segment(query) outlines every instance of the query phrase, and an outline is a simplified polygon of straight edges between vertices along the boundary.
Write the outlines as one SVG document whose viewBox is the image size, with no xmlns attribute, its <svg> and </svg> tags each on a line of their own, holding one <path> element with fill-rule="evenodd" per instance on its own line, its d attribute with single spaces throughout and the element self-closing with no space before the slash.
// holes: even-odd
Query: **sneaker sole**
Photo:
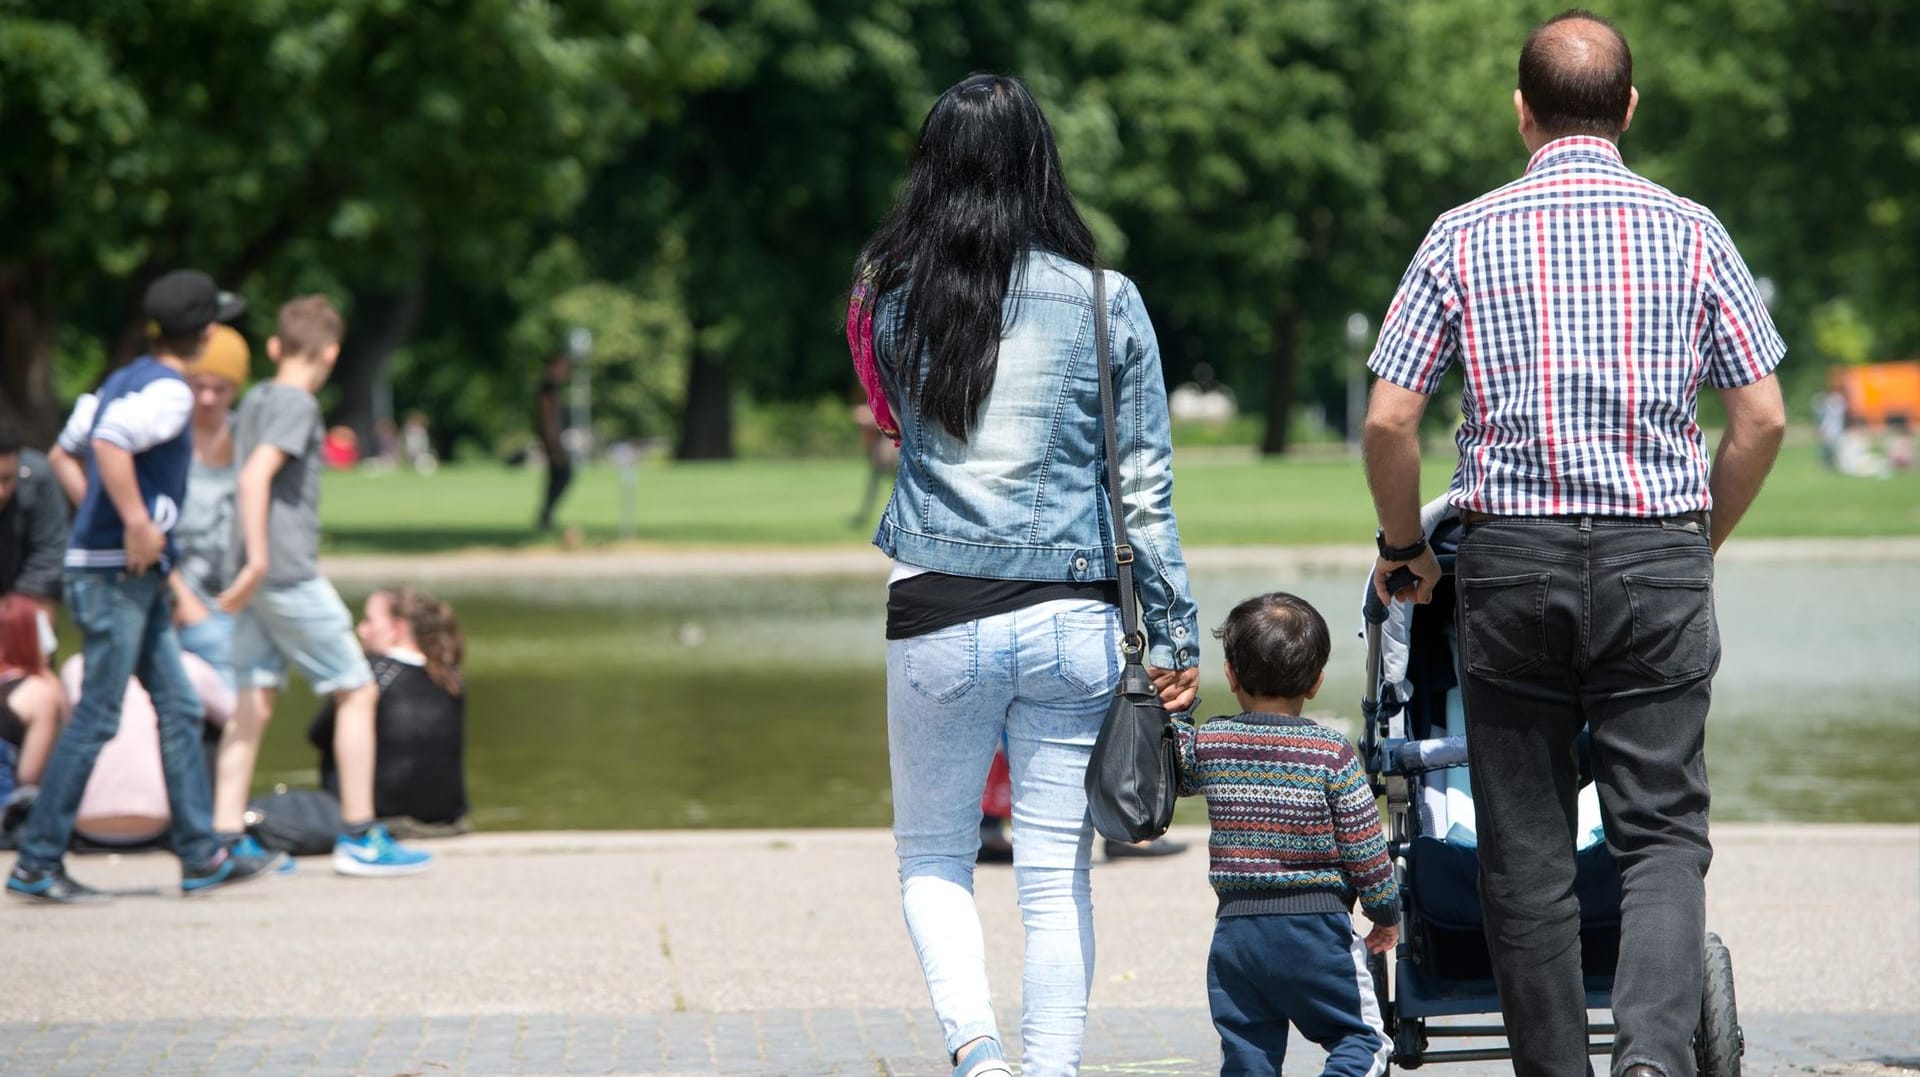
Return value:
<svg viewBox="0 0 1920 1077">
<path fill-rule="evenodd" d="M 6 893 L 16 899 L 42 905 L 63 906 L 74 905 L 103 904 L 111 900 L 111 895 L 104 893 L 97 893 L 73 897 L 55 897 L 45 893 L 37 893 L 6 887 Z"/>
<path fill-rule="evenodd" d="M 351 856 L 335 853 L 332 858 L 332 866 L 335 873 L 344 876 L 369 878 L 400 877 L 423 873 L 432 867 L 432 860 L 406 865 L 390 865 L 368 864 Z"/>
<path fill-rule="evenodd" d="M 271 873 L 268 869 L 244 875 L 229 875 L 217 881 L 190 889 L 183 885 L 181 892 L 184 897 L 195 897 L 225 888 L 250 882 L 262 878 Z"/>
</svg>

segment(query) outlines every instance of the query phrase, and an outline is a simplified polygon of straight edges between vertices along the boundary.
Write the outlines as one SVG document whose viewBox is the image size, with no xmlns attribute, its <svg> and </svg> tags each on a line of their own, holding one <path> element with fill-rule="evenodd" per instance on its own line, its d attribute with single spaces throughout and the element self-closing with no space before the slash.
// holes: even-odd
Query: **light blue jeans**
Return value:
<svg viewBox="0 0 1920 1077">
<path fill-rule="evenodd" d="M 193 624 L 180 626 L 177 631 L 181 649 L 195 655 L 209 664 L 230 688 L 236 688 L 232 659 L 235 620 L 233 616 L 213 606 L 213 599 L 200 596 L 209 609 L 205 618 Z"/>
<path fill-rule="evenodd" d="M 981 1035 L 1000 1039 L 988 986 L 984 942 L 971 884 L 979 843 L 980 801 L 993 755 L 1005 735 L 1012 778 L 1012 832 L 1016 885 L 1025 933 L 1022 1036 L 1027 1077 L 1073 1074 L 1078 1068 L 1094 959 L 1093 921 L 1089 874 L 1092 835 L 1083 783 L 1090 754 L 1119 676 L 1117 607 L 1091 601 L 1054 601 L 888 644 L 888 725 L 896 842 L 905 918 L 950 1052 Z"/>
</svg>

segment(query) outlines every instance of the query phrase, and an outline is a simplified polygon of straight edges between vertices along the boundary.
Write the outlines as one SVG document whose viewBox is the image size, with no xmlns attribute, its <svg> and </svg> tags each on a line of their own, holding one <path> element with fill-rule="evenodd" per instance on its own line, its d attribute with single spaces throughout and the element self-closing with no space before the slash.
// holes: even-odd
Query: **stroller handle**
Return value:
<svg viewBox="0 0 1920 1077">
<path fill-rule="evenodd" d="M 1382 625 L 1388 617 L 1388 606 L 1380 598 L 1376 590 L 1370 587 L 1366 591 L 1363 609 L 1364 620 L 1371 625 Z M 1385 583 L 1389 594 L 1394 594 L 1417 583 L 1417 577 L 1407 566 L 1403 565 L 1391 571 Z M 1455 557 L 1451 553 L 1437 556 L 1443 575 L 1451 573 L 1454 567 Z"/>
</svg>

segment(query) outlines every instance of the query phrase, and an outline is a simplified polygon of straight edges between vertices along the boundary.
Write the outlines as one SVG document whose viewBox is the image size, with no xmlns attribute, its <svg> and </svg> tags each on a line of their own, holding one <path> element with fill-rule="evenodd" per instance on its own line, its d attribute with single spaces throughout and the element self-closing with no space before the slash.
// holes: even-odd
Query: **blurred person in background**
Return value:
<svg viewBox="0 0 1920 1077">
<path fill-rule="evenodd" d="M 563 437 L 565 427 L 562 396 L 572 375 L 572 360 L 565 352 L 553 354 L 547 361 L 536 394 L 535 430 L 546 460 L 547 482 L 536 528 L 544 532 L 552 529 L 554 511 L 573 479 L 573 465 Z"/>
<path fill-rule="evenodd" d="M 172 596 L 166 579 L 179 555 L 169 531 L 177 524 L 192 459 L 190 422 L 194 399 L 184 371 L 204 350 L 212 323 L 237 316 L 246 305 L 203 273 L 177 270 L 155 279 L 142 297 L 152 351 L 110 374 L 97 393 L 81 398 L 59 438 L 67 461 L 85 459 L 86 491 L 76 514 L 64 560 L 66 599 L 82 635 L 86 687 L 48 761 L 39 798 L 18 837 L 19 856 L 7 880 L 8 893 L 46 903 L 97 901 L 107 896 L 71 879 L 63 863 L 82 796 L 102 747 L 116 734 L 128 681 L 138 675 L 155 705 L 174 850 L 182 865 L 182 892 L 196 893 L 254 876 L 268 867 L 264 859 L 235 854 L 211 829 L 205 763 L 200 744 L 201 706 L 185 671 L 172 622 Z"/>
<path fill-rule="evenodd" d="M 0 597 L 0 804 L 27 806 L 43 773 L 67 709 L 65 696 L 46 659 L 52 648 L 51 629 L 45 612 L 27 595 L 16 593 Z M 14 823 L 20 812 L 9 812 Z"/>
<path fill-rule="evenodd" d="M 379 695 L 375 721 L 374 813 L 396 837 L 426 837 L 465 833 L 468 805 L 464 774 L 466 695 L 460 667 L 464 657 L 464 635 L 450 605 L 412 587 L 386 587 L 368 596 L 356 633 L 368 653 Z M 325 702 L 309 727 L 308 741 L 319 750 L 322 786 L 338 795 L 338 778 L 333 755 L 336 703 Z"/>
<path fill-rule="evenodd" d="M 68 506 L 52 464 L 46 456 L 24 446 L 11 431 L 0 429 L 0 595 L 18 593 L 31 599 L 50 614 L 59 601 L 68 531 Z"/>
<path fill-rule="evenodd" d="M 233 664 L 240 697 L 221 741 L 216 777 L 214 824 L 238 844 L 254 842 L 244 829 L 248 798 L 261 742 L 292 663 L 318 694 L 332 696 L 338 705 L 334 747 L 340 771 L 341 830 L 331 859 L 335 873 L 360 877 L 393 877 L 427 870 L 433 857 L 398 844 L 376 820 L 373 804 L 376 688 L 370 667 L 355 638 L 351 614 L 319 567 L 322 418 L 316 395 L 334 372 L 345 322 L 325 295 L 308 295 L 283 303 L 266 350 L 277 368 L 273 378 L 250 389 L 234 417 L 236 448 L 241 470 L 237 481 L 235 553 L 241 562 L 218 605 L 235 616 Z"/>
<path fill-rule="evenodd" d="M 231 414 L 239 392 L 245 387 L 250 371 L 250 351 L 242 335 L 230 326 L 215 324 L 200 358 L 188 366 L 187 375 L 194 399 L 191 421 L 193 453 L 186 498 L 174 535 L 181 557 L 170 579 L 181 646 L 213 667 L 230 692 L 234 683 L 231 662 L 233 617 L 217 607 L 216 599 L 230 581 L 237 472 Z"/>
<path fill-rule="evenodd" d="M 137 677 L 128 682 L 121 704 L 118 731 L 101 749 L 77 810 L 74 832 L 79 837 L 97 845 L 123 848 L 148 846 L 164 838 L 172 820 L 161 761 L 157 710 Z M 235 697 L 232 689 L 210 663 L 189 652 L 182 654 L 182 665 L 202 707 L 201 749 L 205 754 L 217 746 L 219 731 L 231 717 Z M 63 664 L 60 675 L 62 687 L 76 702 L 81 696 L 85 672 L 84 658 L 76 654 Z M 268 864 L 284 872 L 292 870 L 292 860 L 283 854 L 267 854 Z"/>
</svg>

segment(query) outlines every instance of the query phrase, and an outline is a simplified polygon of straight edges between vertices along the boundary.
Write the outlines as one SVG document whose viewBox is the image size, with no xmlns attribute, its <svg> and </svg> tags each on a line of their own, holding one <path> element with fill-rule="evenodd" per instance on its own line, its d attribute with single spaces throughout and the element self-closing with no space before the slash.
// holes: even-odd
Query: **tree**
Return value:
<svg viewBox="0 0 1920 1077">
<path fill-rule="evenodd" d="M 108 351 L 123 357 L 139 347 L 138 297 L 148 279 L 178 264 L 198 265 L 261 299 L 319 287 L 364 301 L 340 373 L 356 414 L 391 349 L 414 328 L 430 273 L 490 282 L 531 253 L 542 224 L 563 217 L 581 197 L 593 167 L 708 60 L 694 4 L 624 0 L 558 5 L 500 0 L 270 0 L 159 6 L 124 0 L 75 5 L 19 0 L 0 22 L 0 90 L 7 105 L 0 130 L 10 139 L 0 203 L 0 269 L 8 400 L 22 426 L 42 439 L 52 426 L 48 362 L 56 326 L 72 317 L 113 342 Z M 269 324 L 271 302 L 261 302 L 251 324 Z"/>
<path fill-rule="evenodd" d="M 1128 0 L 1063 14 L 1073 76 L 1114 118 L 1122 154 L 1093 184 L 1094 194 L 1128 238 L 1127 265 L 1181 353 L 1168 358 L 1175 371 L 1203 358 L 1233 385 L 1263 388 L 1267 424 L 1262 451 L 1285 452 L 1302 369 L 1300 341 L 1309 324 L 1343 324 L 1355 278 L 1375 271 L 1375 239 L 1385 208 L 1380 191 L 1383 159 L 1373 138 L 1381 122 L 1382 98 L 1370 67 L 1380 29 L 1381 4 L 1319 0 L 1277 5 L 1250 0 Z"/>
</svg>

